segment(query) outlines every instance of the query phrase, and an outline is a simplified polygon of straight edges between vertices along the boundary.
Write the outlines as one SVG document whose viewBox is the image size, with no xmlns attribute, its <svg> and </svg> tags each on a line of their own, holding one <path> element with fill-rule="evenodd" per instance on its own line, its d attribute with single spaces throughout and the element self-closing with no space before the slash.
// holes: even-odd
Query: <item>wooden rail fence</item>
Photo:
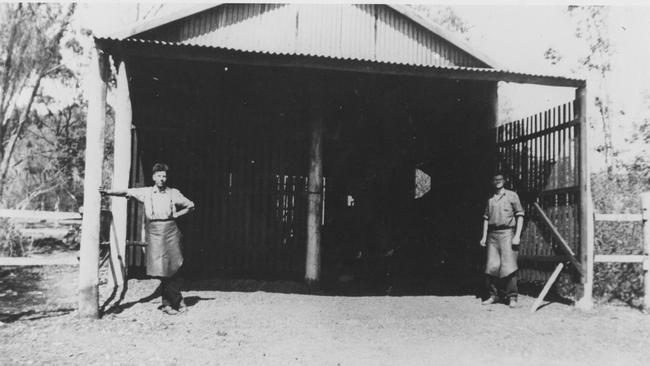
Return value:
<svg viewBox="0 0 650 366">
<path fill-rule="evenodd" d="M 596 254 L 594 257 L 594 263 L 642 263 L 644 274 L 644 289 L 643 308 L 646 312 L 650 311 L 650 224 L 648 221 L 650 218 L 650 192 L 641 193 L 642 214 L 595 214 L 593 219 L 597 222 L 642 222 L 643 228 L 643 244 L 644 246 L 642 255 Z"/>
</svg>

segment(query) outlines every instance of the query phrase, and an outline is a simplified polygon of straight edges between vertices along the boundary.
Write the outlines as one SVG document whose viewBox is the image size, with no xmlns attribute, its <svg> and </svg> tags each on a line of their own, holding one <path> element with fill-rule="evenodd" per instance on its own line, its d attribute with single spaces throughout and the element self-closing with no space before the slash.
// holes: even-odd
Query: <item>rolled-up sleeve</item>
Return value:
<svg viewBox="0 0 650 366">
<path fill-rule="evenodd" d="M 485 220 L 489 220 L 489 203 L 490 202 L 486 203 L 484 211 L 483 218 Z"/>
<path fill-rule="evenodd" d="M 145 202 L 146 198 L 147 195 L 151 188 L 147 187 L 143 187 L 141 188 L 131 188 L 126 190 L 127 194 L 127 198 L 130 198 L 135 199 L 140 202 Z"/>
<path fill-rule="evenodd" d="M 524 216 L 525 212 L 523 207 L 520 201 L 518 194 L 514 192 L 512 192 L 511 202 L 514 213 L 514 216 Z"/>
</svg>

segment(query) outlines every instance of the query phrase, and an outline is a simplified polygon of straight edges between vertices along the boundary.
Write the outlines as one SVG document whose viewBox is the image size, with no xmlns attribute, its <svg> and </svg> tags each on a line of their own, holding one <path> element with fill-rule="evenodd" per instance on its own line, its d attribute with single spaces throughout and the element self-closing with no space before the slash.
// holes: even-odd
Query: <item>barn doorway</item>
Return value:
<svg viewBox="0 0 650 366">
<path fill-rule="evenodd" d="M 329 119 L 325 153 L 325 175 L 327 179 L 324 227 L 324 260 L 325 276 L 333 286 L 351 284 L 362 292 L 381 293 L 453 293 L 474 291 L 481 260 L 477 244 L 480 231 L 483 200 L 489 190 L 489 175 L 493 165 L 494 137 L 487 125 L 489 106 L 485 101 L 492 85 L 488 83 L 365 75 L 347 79 L 347 88 L 339 88 L 333 99 L 335 112 Z"/>
</svg>

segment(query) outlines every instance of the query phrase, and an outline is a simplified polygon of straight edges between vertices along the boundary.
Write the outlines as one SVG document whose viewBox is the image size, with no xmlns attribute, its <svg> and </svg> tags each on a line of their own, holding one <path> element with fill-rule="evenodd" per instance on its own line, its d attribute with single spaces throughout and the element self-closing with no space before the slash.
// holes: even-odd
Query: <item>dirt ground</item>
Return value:
<svg viewBox="0 0 650 366">
<path fill-rule="evenodd" d="M 237 280 L 186 281 L 184 295 L 189 306 L 188 313 L 171 316 L 159 312 L 160 298 L 152 298 L 159 282 L 154 280 L 131 280 L 125 297 L 120 306 L 109 308 L 100 320 L 78 319 L 76 312 L 76 266 L 55 267 L 0 268 L 0 352 L 3 365 L 41 364 L 188 365 L 564 365 L 647 365 L 650 359 L 650 316 L 626 307 L 599 306 L 587 314 L 567 305 L 550 303 L 534 314 L 528 313 L 533 298 L 523 296 L 520 308 L 510 309 L 504 305 L 481 306 L 475 296 L 328 296 L 303 293 L 304 287 L 298 283 Z M 102 283 L 100 305 L 111 294 L 108 285 Z"/>
</svg>

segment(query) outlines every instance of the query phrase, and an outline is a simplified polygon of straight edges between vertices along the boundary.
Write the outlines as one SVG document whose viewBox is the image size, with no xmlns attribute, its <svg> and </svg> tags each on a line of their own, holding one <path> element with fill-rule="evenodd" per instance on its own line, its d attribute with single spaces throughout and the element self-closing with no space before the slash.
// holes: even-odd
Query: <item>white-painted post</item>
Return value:
<svg viewBox="0 0 650 366">
<path fill-rule="evenodd" d="M 114 161 L 112 187 L 116 189 L 123 189 L 128 187 L 131 164 L 131 146 L 132 114 L 129 87 L 128 74 L 125 62 L 120 60 L 117 70 L 117 81 L 115 107 L 114 150 Z M 122 286 L 126 276 L 124 263 L 126 250 L 127 226 L 127 200 L 120 197 L 112 197 L 111 206 L 113 225 L 111 232 L 111 263 L 113 272 L 116 276 L 114 286 Z"/>
<path fill-rule="evenodd" d="M 645 257 L 643 261 L 644 281 L 644 296 L 643 307 L 645 312 L 650 312 L 650 221 L 650 192 L 645 192 L 641 194 L 643 221 L 643 233 L 644 253 Z"/>
<path fill-rule="evenodd" d="M 100 227 L 100 219 L 101 197 L 99 191 L 102 181 L 102 166 L 104 155 L 104 134 L 107 90 L 106 83 L 108 70 L 107 57 L 100 49 L 93 49 L 90 66 L 86 75 L 88 104 L 86 136 L 85 166 L 84 177 L 84 196 L 80 254 L 79 277 L 79 317 L 92 318 L 99 318 L 99 296 L 98 292 Z"/>
<path fill-rule="evenodd" d="M 322 193 L 323 185 L 323 128 L 324 111 L 322 98 L 320 94 L 317 90 L 319 86 L 311 86 L 309 115 L 310 123 L 310 137 L 309 160 L 307 224 L 307 239 L 305 281 L 310 284 L 318 282 L 320 278 L 321 254 Z"/>
<path fill-rule="evenodd" d="M 576 89 L 575 96 L 575 116 L 579 122 L 578 131 L 579 143 L 578 147 L 579 165 L 579 184 L 580 194 L 579 213 L 580 235 L 580 259 L 584 275 L 581 279 L 582 287 L 578 296 L 577 307 L 583 310 L 590 310 L 593 306 L 593 300 L 592 296 L 593 286 L 594 242 L 594 222 L 593 205 L 591 191 L 588 136 L 589 132 L 589 128 L 587 122 L 587 94 L 586 83 Z"/>
</svg>

